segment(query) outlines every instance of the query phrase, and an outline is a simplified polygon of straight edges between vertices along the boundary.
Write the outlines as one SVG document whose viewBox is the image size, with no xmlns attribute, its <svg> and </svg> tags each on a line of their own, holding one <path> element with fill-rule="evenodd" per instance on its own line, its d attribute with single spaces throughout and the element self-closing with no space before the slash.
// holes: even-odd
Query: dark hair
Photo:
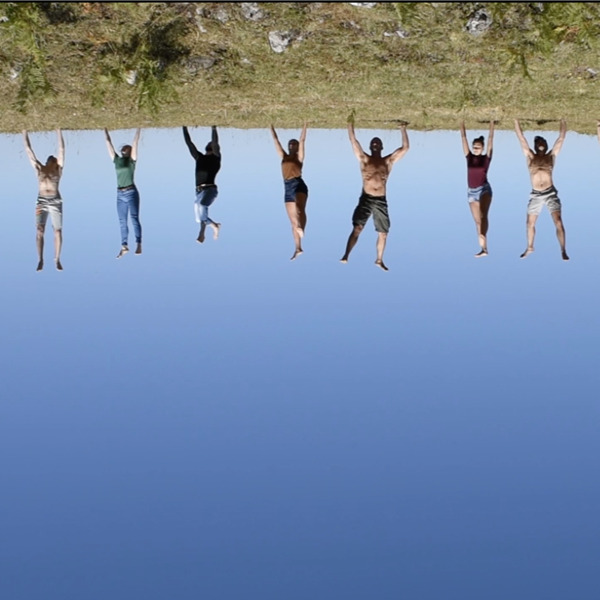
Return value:
<svg viewBox="0 0 600 600">
<path fill-rule="evenodd" d="M 485 144 L 485 139 L 483 135 L 481 135 L 473 140 L 472 144 L 480 143 L 483 147 Z"/>
<path fill-rule="evenodd" d="M 212 140 L 210 143 L 209 141 L 205 148 L 206 153 L 207 152 L 211 152 L 213 151 Z"/>
<path fill-rule="evenodd" d="M 541 143 L 547 148 L 549 147 L 545 138 L 541 136 L 535 136 L 534 141 L 534 146 L 536 146 L 537 147 L 539 143 Z"/>
</svg>

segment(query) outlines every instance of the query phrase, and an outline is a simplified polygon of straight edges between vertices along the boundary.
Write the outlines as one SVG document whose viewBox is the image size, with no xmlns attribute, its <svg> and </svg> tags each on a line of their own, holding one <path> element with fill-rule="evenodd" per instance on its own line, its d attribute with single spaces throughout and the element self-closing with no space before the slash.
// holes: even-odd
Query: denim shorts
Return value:
<svg viewBox="0 0 600 600">
<path fill-rule="evenodd" d="M 489 183 L 485 183 L 484 185 L 474 188 L 468 188 L 468 199 L 469 203 L 474 202 L 480 202 L 482 195 L 487 192 L 491 197 L 492 193 L 492 189 Z"/>
<path fill-rule="evenodd" d="M 285 194 L 285 202 L 296 202 L 296 194 L 301 193 L 308 195 L 308 189 L 306 184 L 301 177 L 296 177 L 288 180 L 284 180 Z"/>
</svg>

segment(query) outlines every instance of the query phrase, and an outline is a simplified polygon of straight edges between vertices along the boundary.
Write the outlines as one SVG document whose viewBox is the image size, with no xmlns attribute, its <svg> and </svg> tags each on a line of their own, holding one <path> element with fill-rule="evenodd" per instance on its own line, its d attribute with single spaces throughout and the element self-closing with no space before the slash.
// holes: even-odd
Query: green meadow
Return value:
<svg viewBox="0 0 600 600">
<path fill-rule="evenodd" d="M 253 128 L 275 123 L 278 127 L 299 127 L 305 120 L 311 127 L 342 128 L 350 111 L 355 111 L 357 127 L 395 127 L 400 120 L 419 130 L 455 128 L 463 118 L 469 128 L 496 119 L 499 128 L 513 128 L 513 118 L 520 118 L 525 128 L 556 129 L 559 118 L 566 118 L 570 131 L 596 132 L 596 119 L 600 117 L 600 5 L 596 3 L 483 3 L 459 2 L 377 3 L 371 7 L 344 2 L 234 3 L 155 2 L 151 3 L 23 2 L 0 4 L 0 89 L 3 99 L 1 130 L 8 133 L 22 130 L 77 129 L 194 126 Z M 280 52 L 271 48 L 270 34 L 288 43 Z M 471 26 L 478 11 L 486 13 L 479 31 Z"/>
</svg>

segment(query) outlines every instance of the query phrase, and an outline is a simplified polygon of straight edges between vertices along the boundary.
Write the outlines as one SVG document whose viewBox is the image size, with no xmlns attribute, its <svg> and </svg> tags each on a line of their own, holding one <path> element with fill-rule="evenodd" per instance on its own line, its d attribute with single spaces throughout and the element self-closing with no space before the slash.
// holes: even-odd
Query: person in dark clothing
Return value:
<svg viewBox="0 0 600 600">
<path fill-rule="evenodd" d="M 488 214 L 492 200 L 492 189 L 487 178 L 487 174 L 492 157 L 493 147 L 494 121 L 490 120 L 487 148 L 487 153 L 483 154 L 485 139 L 483 135 L 473 140 L 471 151 L 467 140 L 464 121 L 460 127 L 463 150 L 467 163 L 468 195 L 469 206 L 474 220 L 481 249 L 475 256 L 476 258 L 487 256 L 488 252 L 487 246 Z"/>
<path fill-rule="evenodd" d="M 205 146 L 205 153 L 200 152 L 191 140 L 187 127 L 183 126 L 184 139 L 192 156 L 196 160 L 195 173 L 196 197 L 194 206 L 196 222 L 201 224 L 197 242 L 204 243 L 206 226 L 210 225 L 213 230 L 215 241 L 218 237 L 221 225 L 209 218 L 208 210 L 218 196 L 218 188 L 215 182 L 216 176 L 221 167 L 221 155 L 216 125 L 212 127 L 211 141 Z"/>
<path fill-rule="evenodd" d="M 142 255 L 142 231 L 139 218 L 140 198 L 139 192 L 134 182 L 134 174 L 137 161 L 138 147 L 141 129 L 137 128 L 132 145 L 125 145 L 121 147 L 121 156 L 118 155 L 112 143 L 109 132 L 105 127 L 105 139 L 109 155 L 115 166 L 117 178 L 117 211 L 120 225 L 121 237 L 121 249 L 116 258 L 119 259 L 129 252 L 128 241 L 128 216 L 132 222 L 136 244 L 135 255 Z"/>
</svg>

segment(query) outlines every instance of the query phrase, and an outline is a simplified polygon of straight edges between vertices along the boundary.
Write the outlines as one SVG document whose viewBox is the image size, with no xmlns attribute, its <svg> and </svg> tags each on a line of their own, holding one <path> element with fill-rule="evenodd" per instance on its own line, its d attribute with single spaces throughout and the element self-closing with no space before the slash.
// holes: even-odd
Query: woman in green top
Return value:
<svg viewBox="0 0 600 600">
<path fill-rule="evenodd" d="M 121 157 L 117 154 L 113 146 L 108 130 L 104 129 L 108 151 L 116 169 L 117 181 L 117 210 L 120 224 L 121 236 L 121 249 L 117 257 L 118 260 L 129 251 L 128 244 L 128 214 L 131 219 L 137 246 L 134 254 L 142 254 L 142 236 L 139 213 L 140 196 L 134 181 L 134 174 L 137 158 L 137 149 L 141 131 L 138 127 L 132 145 L 124 145 L 121 149 Z"/>
</svg>

